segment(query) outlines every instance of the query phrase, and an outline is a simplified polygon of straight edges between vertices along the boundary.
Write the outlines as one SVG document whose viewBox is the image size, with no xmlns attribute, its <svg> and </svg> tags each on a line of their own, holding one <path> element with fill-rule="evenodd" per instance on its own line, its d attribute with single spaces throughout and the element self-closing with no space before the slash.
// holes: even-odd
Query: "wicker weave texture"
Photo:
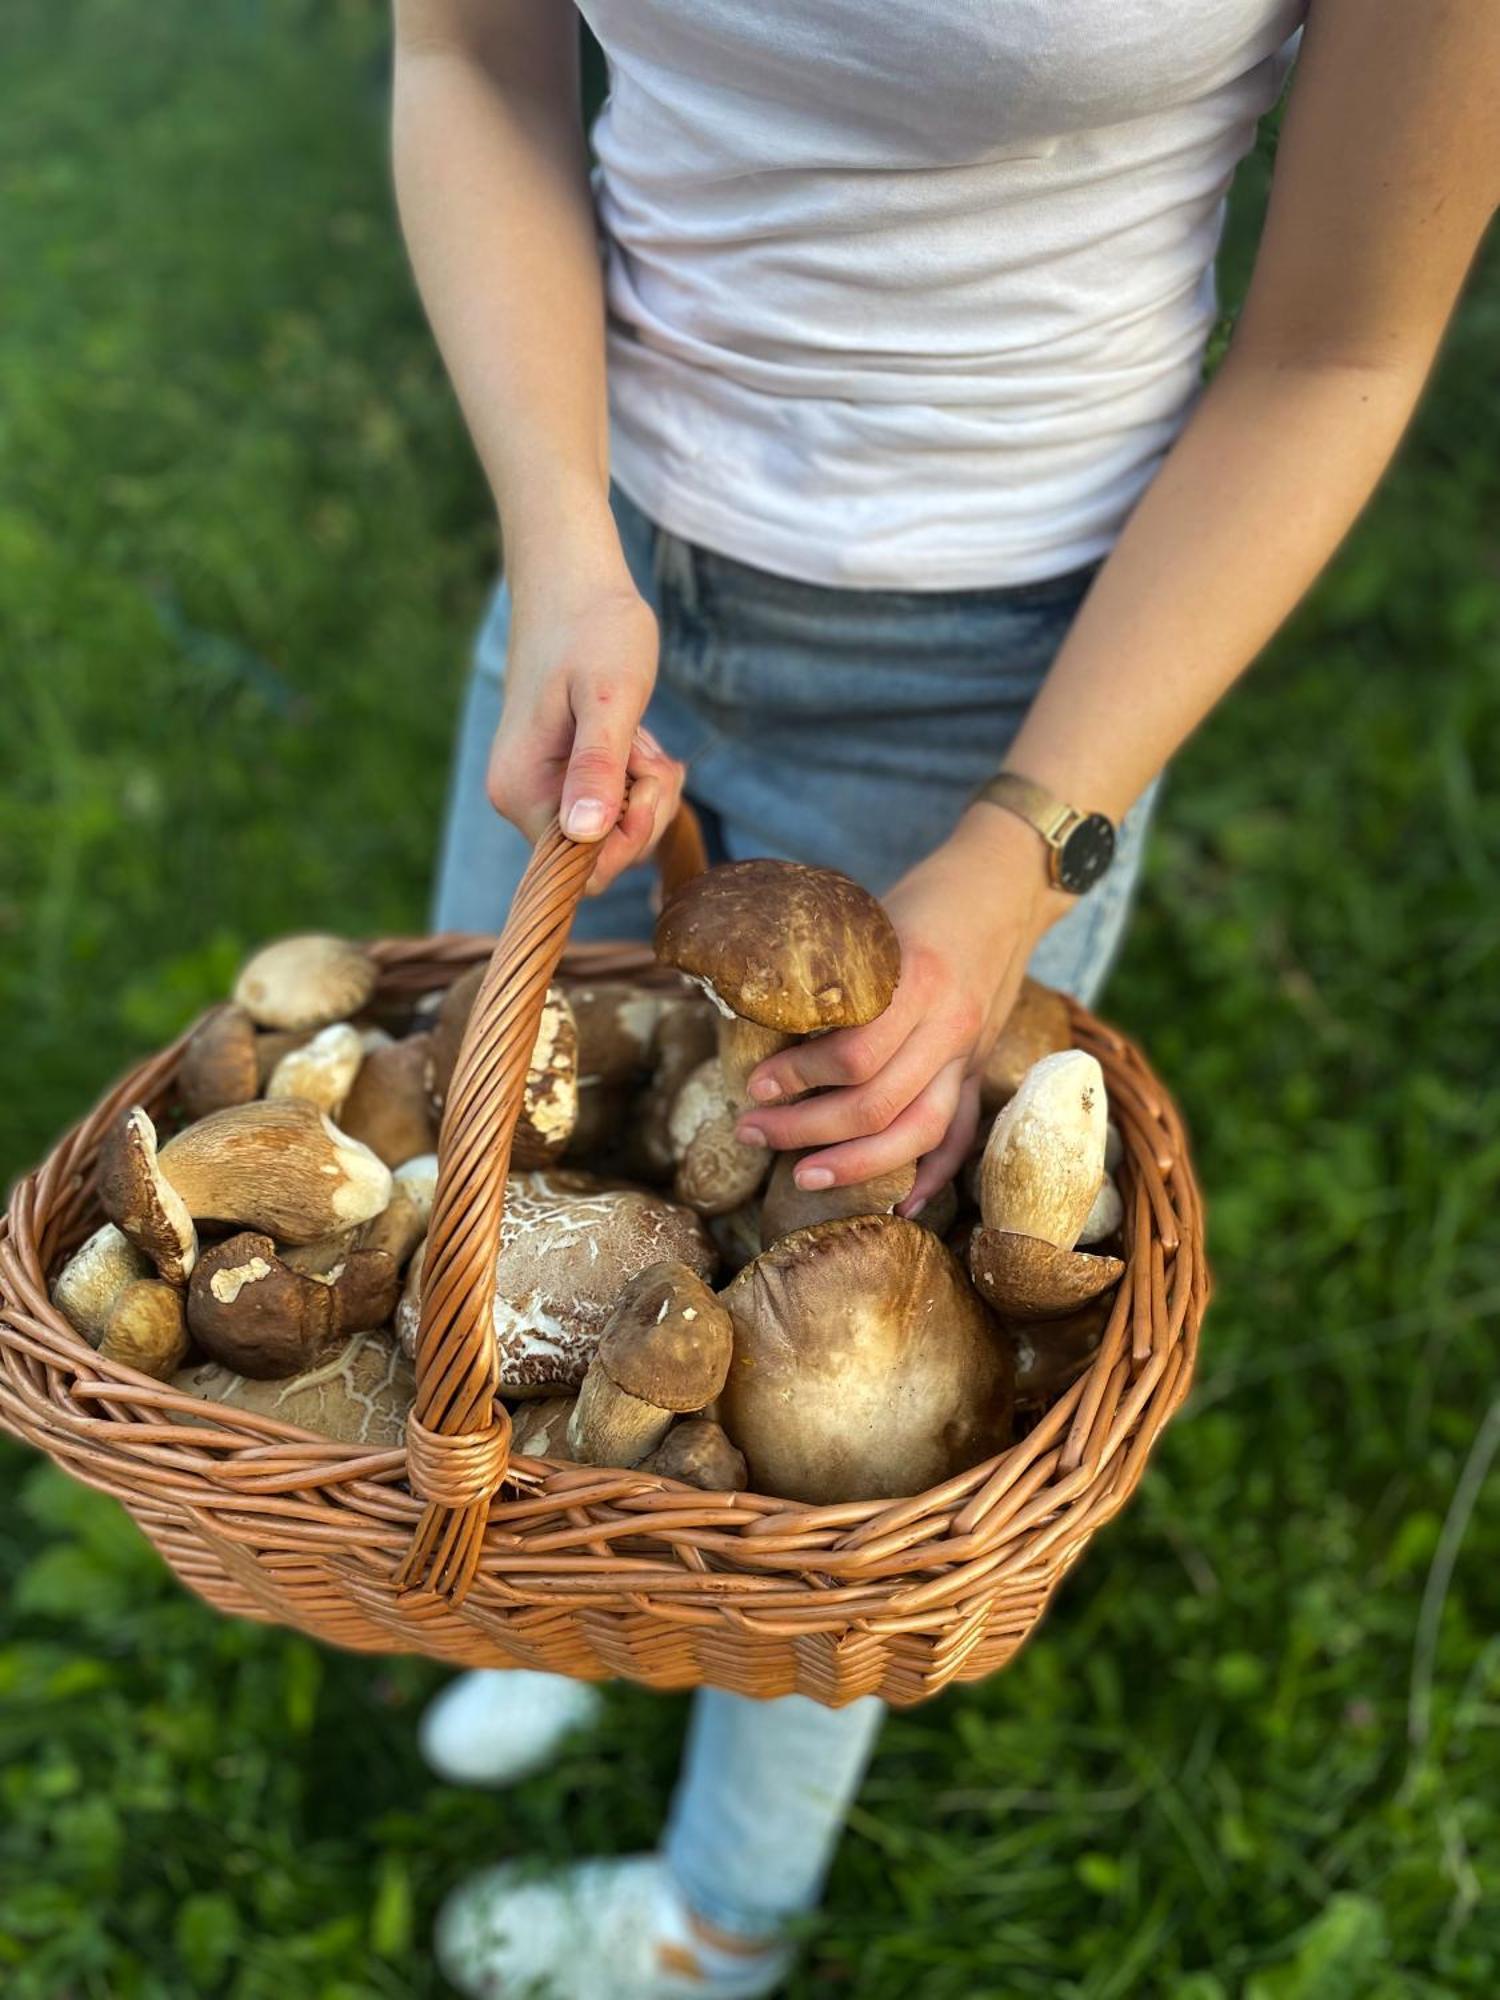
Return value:
<svg viewBox="0 0 1500 2000">
<path fill-rule="evenodd" d="M 797 1691 L 834 1707 L 871 1693 L 903 1707 L 1001 1668 L 1028 1636 L 1060 1578 L 1138 1484 L 1154 1441 L 1188 1390 L 1208 1288 L 1201 1205 L 1179 1116 L 1136 1047 L 1079 1008 L 1075 1040 L 1099 1058 L 1124 1142 L 1127 1266 L 1103 1342 L 1088 1372 L 1009 1450 L 920 1497 L 816 1507 L 750 1494 L 708 1494 L 657 1476 L 515 1456 L 493 1501 L 476 1497 L 506 1459 L 509 1423 L 489 1416 L 493 1384 L 484 1311 L 510 1131 L 473 1147 L 473 1102 L 444 1125 L 443 1172 L 497 1183 L 450 1202 L 450 1251 L 438 1255 L 425 1302 L 417 1416 L 432 1432 L 501 1435 L 477 1473 L 423 1467 L 425 1500 L 407 1487 L 407 1453 L 346 1447 L 259 1414 L 197 1402 L 120 1364 L 104 1363 L 49 1302 L 48 1279 L 99 1219 L 91 1182 L 101 1139 L 122 1105 L 168 1113 L 182 1040 L 129 1073 L 15 1190 L 0 1228 L 0 1424 L 125 1505 L 183 1582 L 222 1611 L 291 1626 L 348 1649 L 427 1655 L 459 1665 L 543 1669 L 585 1679 L 624 1678 L 667 1689 L 707 1684 L 762 1698 Z M 446 983 L 494 948 L 494 939 L 453 935 L 378 943 L 382 996 L 413 995 Z M 640 946 L 585 946 L 564 955 L 564 973 L 643 972 L 651 960 Z M 514 1124 L 515 1067 L 482 1020 L 468 1051 L 472 1071 L 495 1077 Z M 491 996 L 523 1034 L 530 1004 L 506 974 Z M 581 886 L 571 879 L 541 913 L 550 940 Z M 433 1587 L 456 1548 L 468 1592 Z"/>
</svg>

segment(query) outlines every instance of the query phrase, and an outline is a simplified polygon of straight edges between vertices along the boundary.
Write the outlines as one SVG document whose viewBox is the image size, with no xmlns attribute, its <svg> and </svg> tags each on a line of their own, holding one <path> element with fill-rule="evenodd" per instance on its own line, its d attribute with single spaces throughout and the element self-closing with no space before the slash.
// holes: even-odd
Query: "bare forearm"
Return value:
<svg viewBox="0 0 1500 2000">
<path fill-rule="evenodd" d="M 513 581 L 563 555 L 607 565 L 619 559 L 608 511 L 602 289 L 577 97 L 572 11 L 547 9 L 548 26 L 490 34 L 490 44 L 398 31 L 392 147 L 398 204 L 417 283 L 498 505 Z"/>
<path fill-rule="evenodd" d="M 1421 383 L 1416 371 L 1273 360 L 1231 356 L 1135 513 L 1091 592 L 1009 756 L 1013 766 L 1088 808 L 1119 815 L 1133 802 L 1249 664 L 1305 593 L 1372 492 L 1410 415 Z"/>
</svg>

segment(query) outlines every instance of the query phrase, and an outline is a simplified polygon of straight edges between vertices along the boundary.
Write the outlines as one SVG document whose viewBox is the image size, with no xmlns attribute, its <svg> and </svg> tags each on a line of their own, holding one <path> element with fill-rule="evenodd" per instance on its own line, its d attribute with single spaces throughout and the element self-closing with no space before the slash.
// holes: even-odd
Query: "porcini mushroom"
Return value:
<svg viewBox="0 0 1500 2000">
<path fill-rule="evenodd" d="M 197 1254 L 197 1240 L 191 1208 L 158 1156 L 156 1128 L 144 1107 L 135 1106 L 121 1112 L 103 1139 L 96 1169 L 96 1187 L 102 1210 L 134 1245 L 148 1256 L 163 1279 L 176 1285 L 187 1281 Z M 214 1115 L 237 1116 L 237 1111 Z"/>
<path fill-rule="evenodd" d="M 542 1396 L 579 1388 L 619 1294 L 630 1277 L 650 1264 L 665 1261 L 682 1263 L 702 1278 L 712 1276 L 716 1255 L 701 1221 L 693 1212 L 640 1189 L 612 1185 L 573 1171 L 514 1173 L 507 1182 L 492 1309 L 503 1393 L 509 1396 Z M 421 1248 L 413 1256 L 395 1320 L 403 1350 L 415 1355 L 425 1257 Z"/>
<path fill-rule="evenodd" d="M 185 1363 L 190 1347 L 185 1323 L 183 1294 L 178 1288 L 153 1278 L 142 1278 L 127 1285 L 113 1302 L 99 1345 L 100 1358 L 125 1365 L 155 1379 L 166 1380 Z"/>
<path fill-rule="evenodd" d="M 131 1283 L 149 1276 L 154 1268 L 149 1258 L 113 1223 L 107 1223 L 96 1230 L 75 1250 L 51 1285 L 51 1300 L 78 1332 L 95 1345 L 102 1339 L 110 1311 L 119 1294 Z"/>
<path fill-rule="evenodd" d="M 575 1396 L 558 1396 L 523 1402 L 512 1417 L 511 1455 L 560 1458 L 568 1458 L 567 1427 L 577 1401 Z"/>
<path fill-rule="evenodd" d="M 179 1099 L 190 1118 L 199 1118 L 213 1111 L 253 1100 L 261 1087 L 255 1024 L 247 1010 L 228 1002 L 213 1009 L 193 1031 L 183 1049 L 176 1078 Z"/>
<path fill-rule="evenodd" d="M 968 1250 L 970 1274 L 983 1297 L 1001 1313 L 1029 1317 L 1070 1312 L 1116 1283 L 1124 1270 L 1120 1260 L 1074 1250 L 1104 1181 L 1107 1105 L 1102 1073 L 1095 1058 L 1082 1051 L 1070 1050 L 1046 1056 L 1032 1067 L 993 1123 L 977 1173 L 983 1226 L 974 1232 Z"/>
<path fill-rule="evenodd" d="M 344 1020 L 318 1030 L 308 1041 L 285 1054 L 272 1071 L 264 1089 L 267 1100 L 296 1099 L 309 1103 L 336 1119 L 366 1056 L 360 1031 Z"/>
<path fill-rule="evenodd" d="M 357 1240 L 360 1247 L 383 1250 L 391 1256 L 398 1268 L 404 1268 L 426 1232 L 435 1198 L 438 1170 L 437 1156 L 431 1152 L 406 1160 L 394 1170 L 391 1200 L 383 1211 L 359 1229 Z"/>
<path fill-rule="evenodd" d="M 1026 1072 L 1045 1056 L 1066 1050 L 1072 1046 L 1072 1022 L 1068 1003 L 1061 993 L 1027 977 L 1023 978 L 1018 995 L 981 1072 L 981 1110 L 987 1114 L 995 1112 L 1015 1094 Z"/>
<path fill-rule="evenodd" d="M 737 1449 L 718 1423 L 704 1418 L 685 1418 L 675 1423 L 657 1448 L 639 1468 L 704 1490 L 725 1492 L 745 1490 L 749 1482 L 745 1455 Z"/>
<path fill-rule="evenodd" d="M 188 1289 L 187 1322 L 196 1341 L 210 1357 L 238 1373 L 259 1379 L 277 1379 L 301 1373 L 344 1337 L 382 1324 L 395 1307 L 399 1283 L 394 1263 L 384 1252 L 355 1250 L 328 1280 L 294 1271 L 278 1256 L 274 1240 L 262 1233 L 242 1232 L 213 1247 L 201 1257 Z"/>
<path fill-rule="evenodd" d="M 674 996 L 624 980 L 570 982 L 565 988 L 578 1032 L 578 1070 L 580 1078 L 609 1083 L 625 1083 L 649 1067 L 655 1031 L 664 1006 Z"/>
<path fill-rule="evenodd" d="M 662 1010 L 652 1041 L 652 1077 L 638 1100 L 627 1129 L 624 1157 L 628 1168 L 637 1169 L 647 1178 L 668 1178 L 674 1173 L 677 1159 L 670 1132 L 671 1114 L 687 1078 L 702 1064 L 714 1056 L 717 1043 L 717 1015 L 706 999 L 695 999 L 689 1002 L 676 1002 Z"/>
<path fill-rule="evenodd" d="M 365 1145 L 392 1168 L 433 1151 L 438 1129 L 428 1087 L 432 1035 L 418 1032 L 399 1040 L 386 1039 L 374 1044 L 367 1036 L 364 1055 L 337 1118 L 341 1129 Z"/>
<path fill-rule="evenodd" d="M 368 953 L 354 942 L 324 933 L 285 937 L 262 948 L 247 961 L 236 982 L 232 998 L 263 1028 L 293 1031 L 315 1029 L 348 1018 L 366 1004 L 374 989 L 378 972 Z"/>
<path fill-rule="evenodd" d="M 320 1359 L 317 1365 L 288 1380 L 253 1379 L 211 1361 L 182 1369 L 172 1379 L 173 1386 L 190 1397 L 249 1411 L 375 1451 L 401 1447 L 416 1388 L 411 1365 L 384 1334 L 369 1332 L 356 1334 Z M 193 1423 L 195 1416 L 169 1412 L 177 1422 Z"/>
<path fill-rule="evenodd" d="M 1022 1233 L 1063 1249 L 1073 1248 L 1104 1178 L 1107 1101 L 1102 1072 L 1096 1058 L 1082 1051 L 1069 1050 L 1044 1057 L 1027 1071 L 1015 1093 L 993 1121 L 979 1171 L 981 1213 L 988 1229 Z"/>
<path fill-rule="evenodd" d="M 1085 1371 L 1097 1351 L 1110 1315 L 1110 1303 L 1097 1299 L 1065 1316 L 1039 1322 L 1007 1322 L 1006 1329 L 1015 1357 L 1017 1406 L 1032 1409 L 1048 1406 Z"/>
<path fill-rule="evenodd" d="M 160 1172 L 194 1219 L 264 1231 L 283 1243 L 304 1243 L 371 1219 L 387 1205 L 392 1185 L 390 1170 L 368 1149 L 341 1131 L 317 1107 L 297 1099 L 254 1102 L 215 1113 L 177 1134 L 160 1152 Z"/>
<path fill-rule="evenodd" d="M 1115 1234 L 1121 1226 L 1124 1214 L 1123 1202 L 1117 1184 L 1107 1172 L 1077 1238 L 1078 1245 L 1089 1245 L 1103 1240 Z"/>
<path fill-rule="evenodd" d="M 868 1023 L 890 1003 L 900 974 L 900 946 L 880 902 L 840 872 L 787 861 L 753 860 L 726 864 L 690 878 L 667 900 L 655 929 L 656 956 L 698 982 L 720 1010 L 719 1054 L 729 1101 L 742 1106 L 747 1078 L 758 1063 L 802 1036 Z"/>
<path fill-rule="evenodd" d="M 680 1264 L 658 1263 L 639 1271 L 625 1284 L 609 1317 L 583 1381 L 567 1433 L 570 1456 L 583 1463 L 634 1467 L 663 1441 L 675 1415 L 699 1410 L 721 1391 L 729 1364 L 733 1335 L 729 1315 L 717 1297 L 695 1272 Z"/>
<path fill-rule="evenodd" d="M 859 1214 L 890 1214 L 910 1195 L 916 1176 L 915 1165 L 909 1164 L 862 1182 L 815 1191 L 799 1189 L 794 1178 L 796 1166 L 806 1153 L 779 1153 L 767 1186 L 761 1210 L 761 1239 L 764 1248 L 796 1230 L 821 1222 Z"/>
<path fill-rule="evenodd" d="M 553 985 L 546 995 L 524 1086 L 522 1106 L 512 1142 L 511 1165 L 518 1170 L 545 1166 L 558 1158 L 566 1146 L 578 1116 L 577 1028 L 564 989 Z M 431 1033 L 427 1071 L 428 1089 L 437 1110 L 443 1109 L 472 1008 L 486 969 L 482 964 L 471 969 L 450 988 Z"/>
<path fill-rule="evenodd" d="M 721 1214 L 742 1205 L 755 1195 L 772 1164 L 768 1150 L 744 1145 L 735 1134 L 739 1110 L 725 1087 L 721 1059 L 714 1055 L 688 1075 L 669 1112 L 668 1134 L 676 1162 L 674 1197 L 706 1217 Z"/>
<path fill-rule="evenodd" d="M 1008 1345 L 950 1252 L 929 1230 L 894 1216 L 856 1216 L 819 1224 L 782 1238 L 736 1278 L 722 1295 L 734 1324 L 734 1353 L 717 1414 L 725 1430 L 746 1457 L 754 1491 L 816 1503 L 904 1496 L 926 1489 L 998 1452 L 1008 1443 L 1013 1402 L 1012 1359 Z"/>
</svg>

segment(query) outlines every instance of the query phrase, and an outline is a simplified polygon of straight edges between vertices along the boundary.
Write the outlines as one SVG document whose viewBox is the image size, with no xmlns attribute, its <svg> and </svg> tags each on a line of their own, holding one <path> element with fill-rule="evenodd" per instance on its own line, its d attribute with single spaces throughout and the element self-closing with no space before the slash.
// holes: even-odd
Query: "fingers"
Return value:
<svg viewBox="0 0 1500 2000">
<path fill-rule="evenodd" d="M 572 839 L 587 842 L 602 841 L 620 820 L 626 784 L 627 768 L 640 718 L 635 699 L 618 684 L 603 678 L 578 681 L 570 692 L 575 728 L 562 786 L 559 815 L 563 831 Z"/>
<path fill-rule="evenodd" d="M 978 1077 L 969 1075 L 961 1088 L 958 1108 L 946 1134 L 939 1145 L 921 1159 L 911 1193 L 895 1212 L 903 1216 L 915 1217 L 935 1194 L 959 1173 L 972 1147 L 980 1119 L 980 1089 Z"/>
<path fill-rule="evenodd" d="M 862 1027 L 841 1030 L 799 1043 L 758 1065 L 748 1082 L 748 1096 L 756 1106 L 786 1103 L 810 1090 L 866 1085 L 876 1078 L 911 1032 L 915 1018 L 907 994 L 899 987 L 896 1000 L 875 1020 Z M 773 1138 L 771 1145 L 805 1145 L 808 1140 Z"/>
<path fill-rule="evenodd" d="M 668 756 L 648 730 L 643 727 L 635 731 L 627 766 L 630 788 L 625 812 L 601 845 L 587 893 L 597 895 L 627 869 L 649 856 L 679 807 L 686 767 Z"/>
<path fill-rule="evenodd" d="M 831 1145 L 874 1134 L 890 1126 L 954 1056 L 954 1047 L 937 1025 L 921 1022 L 868 1083 L 826 1091 L 779 1108 L 755 1108 L 739 1122 L 738 1135 L 745 1144 L 764 1143 L 777 1150 L 797 1150 Z"/>
<path fill-rule="evenodd" d="M 809 1155 L 794 1169 L 797 1186 L 809 1190 L 854 1184 L 918 1160 L 941 1146 L 959 1109 L 964 1079 L 964 1062 L 957 1058 L 944 1067 L 886 1129 Z"/>
</svg>

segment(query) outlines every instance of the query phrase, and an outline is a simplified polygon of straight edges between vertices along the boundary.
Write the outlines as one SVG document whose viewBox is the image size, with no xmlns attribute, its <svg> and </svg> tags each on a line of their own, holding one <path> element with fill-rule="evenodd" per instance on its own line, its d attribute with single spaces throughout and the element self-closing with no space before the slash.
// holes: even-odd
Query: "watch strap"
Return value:
<svg viewBox="0 0 1500 2000">
<path fill-rule="evenodd" d="M 973 795 L 973 802 L 987 802 L 1012 812 L 1030 824 L 1054 850 L 1061 845 L 1071 827 L 1077 824 L 1082 816 L 1077 810 L 1058 799 L 1044 787 L 1014 772 L 1000 771 L 981 785 Z"/>
</svg>

